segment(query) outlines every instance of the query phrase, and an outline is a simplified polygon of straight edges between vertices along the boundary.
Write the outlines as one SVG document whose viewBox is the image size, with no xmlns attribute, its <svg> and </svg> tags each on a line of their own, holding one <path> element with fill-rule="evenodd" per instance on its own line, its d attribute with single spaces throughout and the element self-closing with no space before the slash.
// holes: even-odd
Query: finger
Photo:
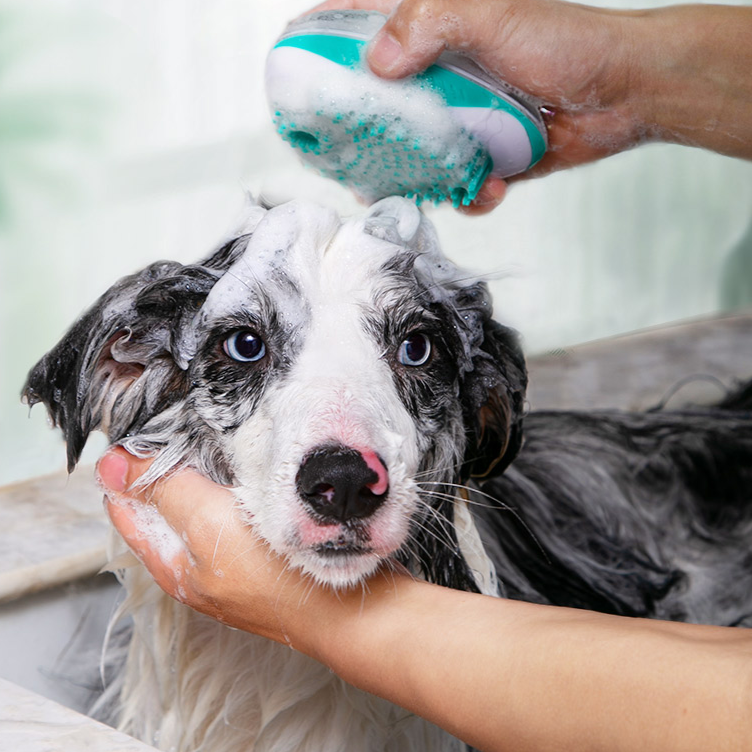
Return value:
<svg viewBox="0 0 752 752">
<path fill-rule="evenodd" d="M 191 469 L 184 468 L 146 487 L 139 486 L 138 481 L 150 467 L 154 460 L 137 458 L 120 447 L 111 447 L 100 460 L 97 466 L 98 477 L 106 493 L 125 494 L 130 498 L 158 506 L 160 513 L 173 528 L 180 530 L 184 522 L 191 514 L 191 500 L 200 501 L 202 517 L 221 519 L 223 514 L 234 506 L 234 496 L 230 490 L 217 484 Z"/>
<path fill-rule="evenodd" d="M 188 556 L 184 543 L 175 530 L 171 528 L 155 506 L 131 495 L 131 485 L 151 464 L 151 460 L 139 460 L 120 448 L 110 448 L 97 464 L 97 472 L 100 483 L 105 491 L 105 507 L 114 526 L 131 549 L 165 590 L 172 593 L 174 589 L 175 573 L 187 564 Z"/>
<path fill-rule="evenodd" d="M 587 164 L 601 159 L 632 147 L 636 142 L 629 130 L 625 128 L 608 113 L 597 111 L 593 113 L 581 112 L 574 113 L 558 112 L 547 124 L 549 146 L 543 158 L 531 169 L 521 174 L 508 179 L 509 183 L 545 176 L 554 172 Z"/>
<path fill-rule="evenodd" d="M 129 463 L 126 457 L 127 453 L 122 449 L 110 447 L 97 464 L 96 469 L 96 475 L 99 483 L 105 492 L 111 494 L 118 494 L 123 492 L 128 486 Z"/>
<path fill-rule="evenodd" d="M 437 38 L 434 51 L 428 51 L 427 54 L 417 55 L 415 50 L 410 50 L 410 20 L 415 14 L 420 15 L 420 11 L 411 7 L 414 3 L 397 0 L 327 0 L 310 9 L 306 14 L 329 10 L 375 10 L 391 16 L 369 46 L 368 57 L 369 65 L 375 73 L 387 77 L 401 77 L 422 70 L 433 62 L 444 47 L 444 42 Z M 403 50 L 407 50 L 407 56 L 403 55 Z"/>
<path fill-rule="evenodd" d="M 422 71 L 434 62 L 445 49 L 481 52 L 485 45 L 484 34 L 489 32 L 486 17 L 489 11 L 482 5 L 477 5 L 471 0 L 458 3 L 454 0 L 403 0 L 393 11 L 382 28 L 370 43 L 368 50 L 368 61 L 371 68 L 378 75 L 389 78 L 399 78 Z M 467 10 L 467 5 L 473 5 L 471 11 Z"/>
<path fill-rule="evenodd" d="M 505 197 L 507 192 L 507 181 L 498 178 L 488 177 L 484 183 L 472 203 L 468 206 L 463 206 L 459 207 L 459 211 L 466 215 L 473 216 L 485 214 L 491 211 L 499 205 Z"/>
<path fill-rule="evenodd" d="M 139 481 L 150 468 L 155 458 L 139 458 L 132 455 L 123 448 L 117 447 L 110 447 L 97 464 L 96 473 L 98 480 L 106 495 L 126 495 L 129 499 L 138 500 L 143 503 L 150 504 L 154 503 L 154 497 L 158 487 L 158 483 L 144 484 Z"/>
<path fill-rule="evenodd" d="M 99 481 L 105 491 L 118 494 L 128 491 L 132 497 L 140 497 L 143 492 L 135 487 L 137 481 L 150 468 L 153 458 L 140 459 L 134 456 L 121 447 L 110 447 L 97 464 L 96 473 Z"/>
</svg>

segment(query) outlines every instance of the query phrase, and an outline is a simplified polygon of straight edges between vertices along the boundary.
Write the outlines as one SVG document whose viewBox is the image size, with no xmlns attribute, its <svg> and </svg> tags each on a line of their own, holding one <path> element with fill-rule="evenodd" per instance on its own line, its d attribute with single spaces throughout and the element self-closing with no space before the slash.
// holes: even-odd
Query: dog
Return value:
<svg viewBox="0 0 752 752">
<path fill-rule="evenodd" d="M 136 455 L 154 457 L 144 485 L 186 465 L 233 489 L 243 517 L 288 563 L 333 588 L 358 587 L 378 567 L 391 563 L 446 587 L 548 604 L 570 606 L 617 614 L 738 626 L 752 625 L 752 388 L 745 384 L 718 406 L 671 412 L 528 412 L 526 365 L 516 332 L 494 320 L 486 283 L 464 273 L 444 256 L 430 223 L 411 201 L 388 197 L 361 216 L 344 220 L 331 210 L 305 202 L 252 206 L 244 228 L 196 266 L 161 261 L 113 285 L 30 372 L 23 397 L 31 405 L 42 401 L 66 438 L 69 471 L 74 468 L 90 432 L 98 429 Z M 128 594 L 123 610 L 132 620 L 126 661 L 99 707 L 114 707 L 117 727 L 161 748 L 176 750 L 460 750 L 465 746 L 438 728 L 388 703 L 350 687 L 322 666 L 283 646 L 226 627 L 167 598 L 139 565 L 119 571 Z"/>
</svg>

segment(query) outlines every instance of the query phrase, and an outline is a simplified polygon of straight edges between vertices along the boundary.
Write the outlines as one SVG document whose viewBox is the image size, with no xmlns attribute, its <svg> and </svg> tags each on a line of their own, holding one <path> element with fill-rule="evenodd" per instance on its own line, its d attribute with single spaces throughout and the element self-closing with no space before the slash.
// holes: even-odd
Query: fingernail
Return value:
<svg viewBox="0 0 752 752">
<path fill-rule="evenodd" d="M 500 179 L 494 178 L 489 178 L 484 184 L 476 197 L 468 207 L 460 207 L 460 211 L 465 209 L 464 213 L 469 214 L 476 214 L 485 213 L 496 207 L 504 198 L 507 192 L 508 187 L 506 182 Z"/>
<path fill-rule="evenodd" d="M 119 453 L 112 451 L 108 451 L 99 461 L 97 468 L 97 475 L 102 486 L 107 490 L 117 492 L 122 492 L 126 489 L 127 481 L 127 477 L 129 466 L 126 458 Z"/>
<path fill-rule="evenodd" d="M 507 183 L 498 179 L 493 180 L 489 180 L 487 186 L 489 195 L 492 201 L 502 201 L 506 195 L 508 188 Z"/>
<path fill-rule="evenodd" d="M 368 53 L 368 61 L 372 68 L 376 68 L 386 72 L 391 71 L 395 68 L 402 58 L 403 54 L 402 46 L 389 32 L 380 31 L 371 43 Z"/>
</svg>

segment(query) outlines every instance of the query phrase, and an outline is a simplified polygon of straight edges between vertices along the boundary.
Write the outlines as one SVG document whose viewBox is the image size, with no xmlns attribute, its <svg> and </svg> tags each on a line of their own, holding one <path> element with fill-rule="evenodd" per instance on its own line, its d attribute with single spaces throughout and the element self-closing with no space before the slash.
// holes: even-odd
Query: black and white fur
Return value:
<svg viewBox="0 0 752 752">
<path fill-rule="evenodd" d="M 671 413 L 533 413 L 523 418 L 526 371 L 515 333 L 493 320 L 486 285 L 463 275 L 441 253 L 431 226 L 408 200 L 385 199 L 359 218 L 344 221 L 332 211 L 302 202 L 252 209 L 244 231 L 197 266 L 160 262 L 114 285 L 31 372 L 24 394 L 31 404 L 42 401 L 65 433 L 71 470 L 91 430 L 99 429 L 137 455 L 156 455 L 146 483 L 187 464 L 234 489 L 242 515 L 291 565 L 334 587 L 356 586 L 385 561 L 399 562 L 417 575 L 447 586 L 515 598 L 624 614 L 732 625 L 752 624 L 752 423 L 749 394 L 743 391 L 719 408 Z M 325 669 L 289 649 L 224 627 L 165 597 L 138 566 L 123 572 L 134 628 L 117 698 L 120 727 L 167 750 L 459 750 L 462 745 L 433 726 L 379 699 L 353 689 Z"/>
</svg>

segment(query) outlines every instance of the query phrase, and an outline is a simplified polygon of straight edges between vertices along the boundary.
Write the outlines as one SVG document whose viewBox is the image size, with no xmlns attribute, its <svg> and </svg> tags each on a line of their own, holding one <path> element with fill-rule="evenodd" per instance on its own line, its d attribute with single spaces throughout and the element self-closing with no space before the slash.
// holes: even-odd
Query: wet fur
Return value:
<svg viewBox="0 0 752 752">
<path fill-rule="evenodd" d="M 391 199 L 376 205 L 360 223 L 342 230 L 338 219 L 314 245 L 326 247 L 347 231 L 347 243 L 373 248 L 378 262 L 359 288 L 334 276 L 332 283 L 355 295 L 362 315 L 350 330 L 363 361 L 352 371 L 354 432 L 378 443 L 382 434 L 374 415 L 401 424 L 411 440 L 389 459 L 390 491 L 409 512 L 404 524 L 402 544 L 388 556 L 423 577 L 450 587 L 628 615 L 746 626 L 752 618 L 751 562 L 748 543 L 752 525 L 752 419 L 748 386 L 714 409 L 643 414 L 534 412 L 524 418 L 525 364 L 514 332 L 493 321 L 486 286 L 464 276 L 441 255 L 430 226 L 409 203 Z M 253 505 L 254 468 L 266 464 L 266 448 L 244 449 L 255 437 L 287 430 L 299 441 L 286 405 L 308 404 L 321 365 L 309 342 L 329 343 L 327 328 L 316 330 L 310 281 L 284 273 L 284 265 L 260 267 L 242 283 L 250 290 L 260 269 L 266 277 L 247 302 L 235 306 L 237 264 L 255 243 L 262 253 L 285 245 L 296 248 L 296 264 L 305 268 L 310 219 L 323 209 L 253 207 L 247 227 L 206 260 L 192 267 L 162 261 L 114 285 L 31 372 L 24 394 L 30 403 L 43 402 L 66 436 L 69 467 L 73 469 L 89 433 L 97 428 L 135 453 L 156 456 L 148 482 L 186 464 L 238 490 L 239 508 L 257 523 L 267 511 Z M 432 750 L 462 748 L 443 732 L 385 702 L 348 687 L 328 671 L 291 650 L 224 627 L 163 596 L 140 566 L 121 572 L 129 596 L 122 610 L 134 620 L 125 666 L 102 704 L 114 707 L 120 727 L 159 746 L 181 750 Z M 222 359 L 217 347 L 226 333 L 250 320 L 263 331 L 275 356 L 262 368 L 246 369 Z M 401 368 L 392 358 L 397 344 L 415 326 L 430 332 L 438 349 L 429 366 L 420 371 Z M 338 572 L 313 557 L 282 551 L 318 579 L 339 586 L 360 582 L 373 564 L 353 561 Z M 325 416 L 347 423 L 326 383 L 302 435 L 327 432 Z M 271 542 L 285 519 L 268 522 Z M 221 280 L 228 294 L 209 296 Z M 308 386 L 294 400 L 296 380 Z M 261 478 L 267 490 L 277 482 Z"/>
<path fill-rule="evenodd" d="M 504 475 L 485 484 L 483 491 L 513 506 L 515 514 L 497 514 L 493 508 L 477 508 L 505 595 L 512 598 L 583 608 L 623 615 L 733 626 L 752 626 L 752 553 L 749 542 L 752 531 L 752 417 L 749 399 L 736 399 L 733 409 L 713 408 L 639 414 L 620 412 L 534 412 L 525 418 L 525 447 Z"/>
</svg>

